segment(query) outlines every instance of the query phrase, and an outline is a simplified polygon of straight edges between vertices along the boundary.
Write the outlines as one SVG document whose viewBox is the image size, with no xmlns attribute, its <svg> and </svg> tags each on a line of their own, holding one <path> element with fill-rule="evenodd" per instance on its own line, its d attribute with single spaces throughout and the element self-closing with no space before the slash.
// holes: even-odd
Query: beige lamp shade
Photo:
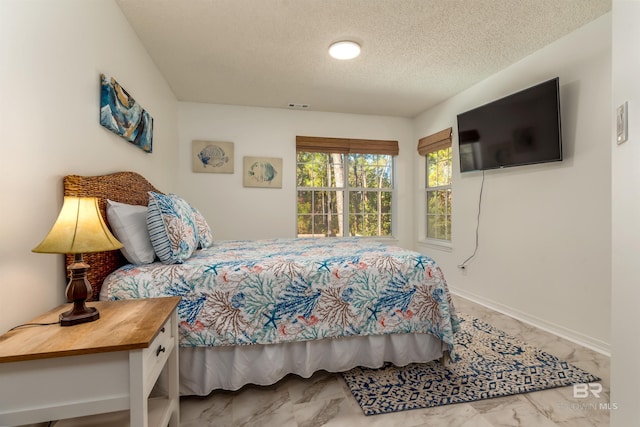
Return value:
<svg viewBox="0 0 640 427">
<path fill-rule="evenodd" d="M 106 225 L 100 213 L 97 197 L 71 197 L 65 196 L 63 206 L 57 219 L 50 232 L 40 244 L 34 248 L 32 252 L 45 253 L 76 254 L 107 251 L 121 249 L 123 245 L 112 234 Z"/>
</svg>

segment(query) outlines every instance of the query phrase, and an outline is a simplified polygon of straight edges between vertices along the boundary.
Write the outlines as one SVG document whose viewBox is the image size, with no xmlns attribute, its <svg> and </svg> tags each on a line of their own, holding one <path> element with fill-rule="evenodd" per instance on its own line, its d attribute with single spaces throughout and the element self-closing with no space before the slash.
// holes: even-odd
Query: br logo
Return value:
<svg viewBox="0 0 640 427">
<path fill-rule="evenodd" d="M 573 398 L 581 399 L 584 398 L 588 398 L 591 393 L 595 398 L 599 398 L 603 388 L 601 384 L 597 383 L 581 383 L 573 385 Z"/>
</svg>

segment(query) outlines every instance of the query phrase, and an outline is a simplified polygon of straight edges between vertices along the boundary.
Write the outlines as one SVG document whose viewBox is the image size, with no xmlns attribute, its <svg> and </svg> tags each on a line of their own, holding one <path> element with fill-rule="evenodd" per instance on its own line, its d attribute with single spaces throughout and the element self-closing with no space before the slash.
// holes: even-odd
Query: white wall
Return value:
<svg viewBox="0 0 640 427">
<path fill-rule="evenodd" d="M 173 191 L 177 175 L 177 101 L 119 9 L 112 0 L 29 0 L 1 0 L 0 5 L 0 124 L 0 199 L 3 205 L 0 223 L 0 333 L 64 302 L 65 275 L 62 255 L 36 254 L 30 252 L 44 237 L 55 220 L 62 203 L 62 176 L 69 174 L 100 174 L 123 170 L 133 170 L 141 173 L 158 186 Z M 102 71 L 115 77 L 154 118 L 153 154 L 147 154 L 99 125 L 99 76 Z"/>
<path fill-rule="evenodd" d="M 294 237 L 296 233 L 296 163 L 295 135 L 394 140 L 399 140 L 400 151 L 397 161 L 396 225 L 398 244 L 409 247 L 413 244 L 412 225 L 412 163 L 417 143 L 413 137 L 411 120 L 400 118 L 278 109 L 190 103 L 180 103 L 180 182 L 181 194 L 201 211 L 211 225 L 216 239 L 252 239 L 282 237 Z M 193 140 L 229 141 L 234 143 L 235 161 L 235 174 L 193 173 L 191 163 L 191 146 Z M 262 156 L 283 158 L 283 185 L 281 189 L 245 188 L 242 183 L 242 160 L 244 156 Z"/>
<path fill-rule="evenodd" d="M 422 137 L 450 126 L 454 127 L 453 150 L 454 158 L 452 248 L 445 250 L 418 242 L 419 249 L 435 258 L 441 265 L 451 289 L 460 294 L 598 349 L 607 353 L 610 343 L 610 284 L 611 280 L 610 181 L 611 166 L 610 139 L 610 14 L 599 19 L 424 113 L 415 120 L 416 137 Z M 456 267 L 474 252 L 476 219 L 482 174 L 478 172 L 459 174 L 456 114 L 557 76 L 560 78 L 564 155 L 564 162 L 487 171 L 482 204 L 478 253 L 464 271 Z M 415 187 L 416 235 L 424 237 L 424 191 Z M 414 162 L 415 182 L 424 183 L 424 158 Z"/>
<path fill-rule="evenodd" d="M 610 138 L 612 150 L 612 222 L 613 236 L 612 259 L 613 276 L 612 293 L 612 369 L 611 402 L 618 404 L 618 409 L 611 413 L 611 425 L 618 427 L 637 425 L 639 417 L 638 398 L 640 394 L 640 367 L 637 356 L 640 352 L 640 342 L 638 331 L 640 320 L 640 274 L 638 268 L 640 249 L 640 101 L 640 57 L 636 44 L 640 37 L 640 1 L 613 0 L 613 30 L 612 70 L 613 92 L 610 116 L 614 125 Z M 619 146 L 615 142 L 615 123 L 614 116 L 616 107 L 628 101 L 629 140 Z"/>
</svg>

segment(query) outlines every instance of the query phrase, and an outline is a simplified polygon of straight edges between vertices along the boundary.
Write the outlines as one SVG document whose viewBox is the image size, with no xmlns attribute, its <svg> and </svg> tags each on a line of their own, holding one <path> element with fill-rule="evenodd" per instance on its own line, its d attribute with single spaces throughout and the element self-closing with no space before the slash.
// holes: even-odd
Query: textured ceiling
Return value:
<svg viewBox="0 0 640 427">
<path fill-rule="evenodd" d="M 181 101 L 287 108 L 289 103 L 310 105 L 311 110 L 413 117 L 430 107 L 478 82 L 611 10 L 611 0 L 116 0 L 120 7 L 177 97 Z M 330 58 L 326 51 L 331 43 L 343 39 L 354 40 L 362 44 L 362 54 L 352 61 L 341 61 Z"/>
</svg>

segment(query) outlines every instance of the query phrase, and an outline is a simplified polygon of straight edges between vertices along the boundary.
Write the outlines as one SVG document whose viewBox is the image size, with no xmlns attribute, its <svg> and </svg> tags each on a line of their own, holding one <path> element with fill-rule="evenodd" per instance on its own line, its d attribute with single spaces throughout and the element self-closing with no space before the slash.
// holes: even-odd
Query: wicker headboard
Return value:
<svg viewBox="0 0 640 427">
<path fill-rule="evenodd" d="M 106 213 L 106 199 L 123 203 L 147 206 L 149 198 L 148 191 L 160 192 L 141 175 L 134 172 L 119 172 L 101 176 L 85 176 L 71 175 L 65 176 L 63 180 L 65 196 L 88 197 L 97 197 L 101 213 L 108 225 Z M 119 250 L 113 251 L 84 254 L 84 261 L 90 265 L 87 277 L 93 289 L 93 300 L 98 299 L 102 284 L 107 275 L 126 264 L 126 260 Z M 66 266 L 73 261 L 73 255 L 66 255 Z"/>
</svg>

